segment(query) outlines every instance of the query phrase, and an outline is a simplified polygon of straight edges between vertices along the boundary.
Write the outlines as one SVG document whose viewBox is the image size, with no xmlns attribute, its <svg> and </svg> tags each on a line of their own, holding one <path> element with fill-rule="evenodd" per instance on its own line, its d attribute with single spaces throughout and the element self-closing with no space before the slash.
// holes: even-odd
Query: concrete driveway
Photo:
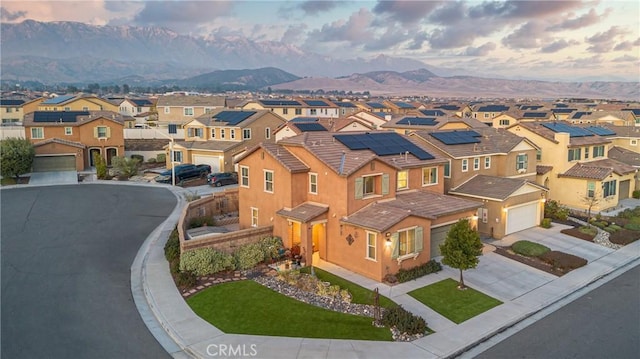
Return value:
<svg viewBox="0 0 640 359">
<path fill-rule="evenodd" d="M 50 172 L 35 172 L 31 173 L 29 181 L 29 185 L 51 185 L 74 184 L 78 183 L 78 171 L 52 171 Z"/>
</svg>

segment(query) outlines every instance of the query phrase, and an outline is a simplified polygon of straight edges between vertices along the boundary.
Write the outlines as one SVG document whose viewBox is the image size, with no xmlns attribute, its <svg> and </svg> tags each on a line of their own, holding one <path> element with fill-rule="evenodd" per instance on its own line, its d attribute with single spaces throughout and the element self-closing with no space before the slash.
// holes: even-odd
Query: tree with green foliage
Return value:
<svg viewBox="0 0 640 359">
<path fill-rule="evenodd" d="M 105 160 L 104 157 L 97 153 L 95 153 L 93 157 L 94 163 L 96 170 L 97 179 L 106 179 L 107 177 L 107 165 Z"/>
<path fill-rule="evenodd" d="M 19 179 L 20 175 L 30 172 L 35 156 L 35 149 L 28 139 L 10 137 L 4 140 L 0 141 L 0 174 L 4 177 L 15 177 L 16 181 Z"/>
<path fill-rule="evenodd" d="M 447 235 L 445 242 L 439 246 L 441 253 L 443 256 L 442 263 L 460 270 L 459 289 L 465 289 L 463 277 L 463 270 L 475 268 L 479 262 L 479 257 L 482 253 L 483 245 L 477 232 L 472 228 L 468 219 L 461 219 L 452 226 Z"/>
</svg>

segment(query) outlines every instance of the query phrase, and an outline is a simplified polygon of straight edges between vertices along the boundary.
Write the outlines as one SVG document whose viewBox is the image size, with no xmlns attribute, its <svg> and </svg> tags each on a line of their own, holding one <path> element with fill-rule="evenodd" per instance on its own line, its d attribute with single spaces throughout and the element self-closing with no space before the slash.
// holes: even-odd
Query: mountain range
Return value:
<svg viewBox="0 0 640 359">
<path fill-rule="evenodd" d="M 524 80 L 494 79 L 470 76 L 464 69 L 455 70 L 433 67 L 416 60 L 380 55 L 371 59 L 355 58 L 346 60 L 304 51 L 296 46 L 274 41 L 256 41 L 236 36 L 199 37 L 182 35 L 162 27 L 96 26 L 74 22 L 42 22 L 27 20 L 17 24 L 1 23 L 0 28 L 2 80 L 25 81 L 38 81 L 45 84 L 121 84 L 126 83 L 131 86 L 175 85 L 198 89 L 236 90 L 265 88 L 297 90 L 311 90 L 366 91 L 379 94 L 469 97 L 532 97 L 541 98 L 574 97 L 632 99 L 640 99 L 640 90 L 637 82 L 552 82 Z"/>
</svg>

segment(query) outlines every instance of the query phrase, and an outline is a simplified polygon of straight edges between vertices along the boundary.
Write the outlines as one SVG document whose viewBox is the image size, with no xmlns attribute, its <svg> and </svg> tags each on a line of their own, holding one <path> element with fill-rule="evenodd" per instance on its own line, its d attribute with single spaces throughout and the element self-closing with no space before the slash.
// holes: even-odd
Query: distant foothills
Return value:
<svg viewBox="0 0 640 359">
<path fill-rule="evenodd" d="M 560 82 L 487 78 L 471 76 L 463 70 L 440 69 L 415 60 L 381 55 L 370 59 L 341 60 L 305 51 L 295 46 L 271 41 L 256 42 L 242 37 L 205 39 L 178 34 L 168 29 L 153 27 L 111 26 L 96 26 L 73 22 L 54 22 L 50 23 L 28 20 L 18 24 L 1 24 L 1 67 L 3 88 L 19 84 L 24 87 L 73 86 L 82 88 L 88 84 L 135 87 L 160 87 L 209 92 L 270 90 L 281 92 L 368 92 L 373 95 L 450 97 L 547 98 L 588 98 L 630 100 L 640 100 L 640 82 Z"/>
</svg>

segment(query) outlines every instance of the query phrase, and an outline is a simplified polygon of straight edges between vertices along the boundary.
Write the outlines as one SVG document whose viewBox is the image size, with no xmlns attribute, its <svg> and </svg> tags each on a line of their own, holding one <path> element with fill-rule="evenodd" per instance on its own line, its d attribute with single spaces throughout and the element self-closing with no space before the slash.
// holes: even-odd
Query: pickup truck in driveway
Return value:
<svg viewBox="0 0 640 359">
<path fill-rule="evenodd" d="M 175 166 L 175 175 L 176 179 L 175 182 L 178 183 L 184 180 L 195 178 L 205 178 L 211 171 L 211 167 L 208 165 L 203 165 L 184 164 Z M 172 183 L 172 170 L 170 169 L 161 173 L 155 177 L 155 181 L 161 183 Z"/>
</svg>

